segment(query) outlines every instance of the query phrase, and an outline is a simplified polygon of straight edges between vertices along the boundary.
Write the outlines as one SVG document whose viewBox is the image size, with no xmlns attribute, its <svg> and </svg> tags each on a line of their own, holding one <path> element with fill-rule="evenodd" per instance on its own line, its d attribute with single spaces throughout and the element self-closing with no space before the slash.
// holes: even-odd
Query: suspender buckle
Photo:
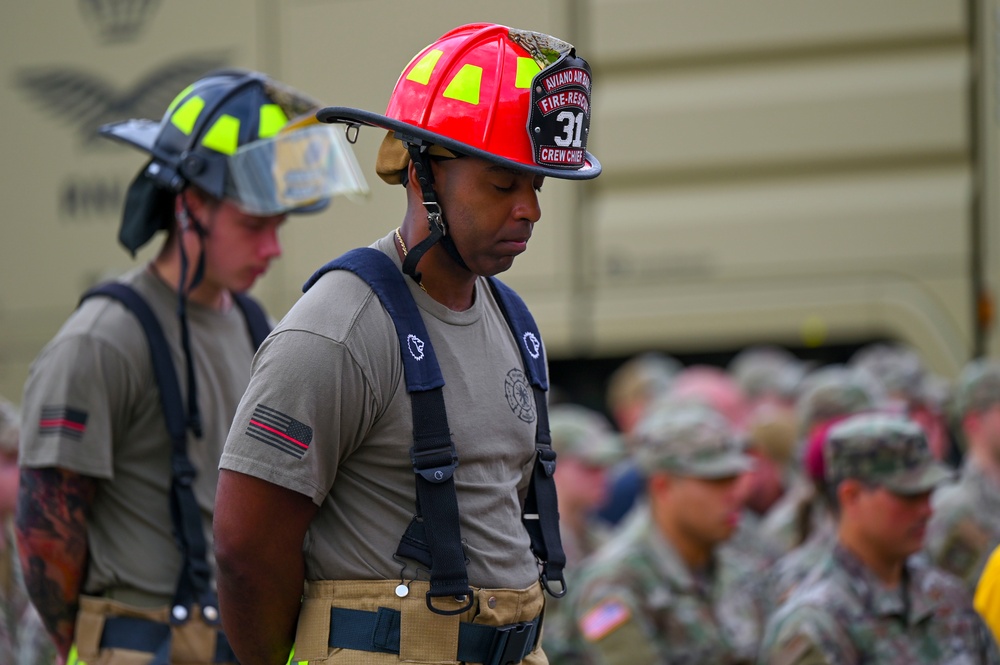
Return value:
<svg viewBox="0 0 1000 665">
<path fill-rule="evenodd" d="M 536 445 L 537 460 L 548 477 L 552 477 L 555 471 L 557 454 L 550 446 L 544 445 Z"/>
<path fill-rule="evenodd" d="M 450 479 L 458 465 L 458 458 L 453 445 L 449 441 L 447 445 L 429 450 L 417 451 L 412 447 L 410 451 L 414 472 L 427 481 L 435 484 L 444 482 Z"/>
<path fill-rule="evenodd" d="M 537 620 L 497 627 L 488 658 L 484 661 L 484 665 L 514 665 L 521 662 L 535 647 L 538 625 L 539 621 Z"/>
</svg>

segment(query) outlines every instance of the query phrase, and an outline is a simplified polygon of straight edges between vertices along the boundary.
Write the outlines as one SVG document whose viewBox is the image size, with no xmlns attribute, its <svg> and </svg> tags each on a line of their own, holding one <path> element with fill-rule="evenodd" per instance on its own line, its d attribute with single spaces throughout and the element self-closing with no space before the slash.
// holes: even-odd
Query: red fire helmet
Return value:
<svg viewBox="0 0 1000 665">
<path fill-rule="evenodd" d="M 491 24 L 469 24 L 450 31 L 417 54 L 403 70 L 392 93 L 385 115 L 347 107 L 327 107 L 316 114 L 321 121 L 380 127 L 395 132 L 396 138 L 408 143 L 433 144 L 519 170 L 564 179 L 592 179 L 601 173 L 601 164 L 586 148 L 590 125 L 591 71 L 587 61 L 576 56 L 574 46 L 548 35 Z"/>
</svg>

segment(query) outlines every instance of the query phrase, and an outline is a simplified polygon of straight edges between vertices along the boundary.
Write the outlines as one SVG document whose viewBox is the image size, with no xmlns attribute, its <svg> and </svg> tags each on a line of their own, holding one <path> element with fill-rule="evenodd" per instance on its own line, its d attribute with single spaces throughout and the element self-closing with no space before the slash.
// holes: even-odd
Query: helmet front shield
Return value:
<svg viewBox="0 0 1000 665">
<path fill-rule="evenodd" d="M 283 132 L 272 138 L 260 140 L 241 147 L 229 159 L 229 170 L 231 178 L 226 194 L 246 213 L 258 216 L 268 216 L 306 209 L 335 195 L 345 195 L 352 198 L 368 195 L 368 187 L 357 161 L 344 136 L 332 127 L 315 124 Z"/>
</svg>

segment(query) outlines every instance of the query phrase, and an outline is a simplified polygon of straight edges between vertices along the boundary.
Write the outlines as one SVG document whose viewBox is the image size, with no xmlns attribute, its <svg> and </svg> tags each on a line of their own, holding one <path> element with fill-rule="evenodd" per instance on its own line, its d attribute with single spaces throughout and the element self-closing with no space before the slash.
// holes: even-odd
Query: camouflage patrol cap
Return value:
<svg viewBox="0 0 1000 665">
<path fill-rule="evenodd" d="M 770 394 L 774 394 L 785 398 L 793 397 L 805 375 L 807 368 L 806 364 L 796 358 L 790 351 L 776 345 L 755 345 L 743 349 L 730 361 L 727 370 L 750 400 Z"/>
<path fill-rule="evenodd" d="M 872 343 L 858 350 L 850 359 L 848 364 L 852 368 L 867 374 L 882 385 L 888 393 L 910 399 L 923 399 L 922 390 L 927 372 L 916 350 L 902 343 Z"/>
<path fill-rule="evenodd" d="M 1000 403 L 1000 362 L 981 359 L 968 363 L 961 373 L 956 383 L 956 387 L 952 402 L 952 415 L 960 422 L 968 413 L 986 410 L 992 406 Z"/>
<path fill-rule="evenodd" d="M 805 379 L 800 397 L 796 403 L 796 413 L 799 425 L 800 436 L 805 436 L 817 425 L 831 419 L 870 410 L 877 407 L 878 387 L 869 377 L 841 365 L 830 365 L 815 371 Z"/>
<path fill-rule="evenodd" d="M 595 466 L 608 466 L 623 458 L 624 448 L 620 436 L 615 432 L 607 418 L 598 412 L 580 405 L 564 403 L 552 406 L 549 411 L 549 422 L 553 448 L 560 459 L 573 458 Z"/>
<path fill-rule="evenodd" d="M 951 471 L 933 457 L 923 430 L 918 424 L 903 416 L 883 413 L 871 413 L 851 416 L 830 429 L 824 451 L 826 480 L 832 488 L 844 479 L 855 479 L 871 485 L 881 486 L 896 494 L 905 495 L 918 494 L 929 491 L 951 478 Z"/>
<path fill-rule="evenodd" d="M 738 475 L 750 469 L 753 464 L 752 458 L 745 454 L 743 442 L 739 439 L 723 416 L 714 410 L 703 406 L 688 403 L 672 407 L 662 406 L 653 410 L 640 421 L 633 433 L 637 447 L 637 458 L 641 469 L 647 472 L 664 471 L 677 475 L 708 479 L 723 478 Z"/>
<path fill-rule="evenodd" d="M 647 400 L 667 392 L 682 367 L 679 361 L 668 355 L 657 352 L 645 352 L 628 359 L 614 371 L 609 378 L 606 395 L 607 405 L 612 411 L 624 404 Z"/>
</svg>

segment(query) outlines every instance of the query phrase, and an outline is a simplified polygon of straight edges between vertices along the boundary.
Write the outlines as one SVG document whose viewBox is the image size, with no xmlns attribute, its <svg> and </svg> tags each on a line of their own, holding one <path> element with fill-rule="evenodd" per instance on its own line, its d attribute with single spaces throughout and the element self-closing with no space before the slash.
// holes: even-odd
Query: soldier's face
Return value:
<svg viewBox="0 0 1000 665">
<path fill-rule="evenodd" d="M 686 533 L 706 546 L 714 546 L 726 540 L 732 535 L 739 523 L 742 501 L 742 495 L 739 483 L 740 476 L 731 476 L 719 479 L 708 479 L 685 477 L 675 477 L 671 483 L 671 501 L 688 508 L 677 513 L 680 525 Z"/>
<path fill-rule="evenodd" d="M 973 436 L 974 440 L 985 447 L 984 453 L 996 462 L 1000 464 L 1000 402 L 975 414 L 972 418 L 972 425 L 975 429 Z"/>
<path fill-rule="evenodd" d="M 554 478 L 556 482 L 560 512 L 571 511 L 589 512 L 602 504 L 607 496 L 607 488 L 606 471 L 604 467 L 589 464 L 579 459 L 571 457 L 560 457 L 556 469 Z"/>
<path fill-rule="evenodd" d="M 923 545 L 927 524 L 932 513 L 930 502 L 930 491 L 914 495 L 897 495 L 881 487 L 863 489 L 860 494 L 856 519 L 859 519 L 863 532 L 873 548 L 880 552 L 888 560 L 902 560 L 921 549 Z"/>
</svg>

